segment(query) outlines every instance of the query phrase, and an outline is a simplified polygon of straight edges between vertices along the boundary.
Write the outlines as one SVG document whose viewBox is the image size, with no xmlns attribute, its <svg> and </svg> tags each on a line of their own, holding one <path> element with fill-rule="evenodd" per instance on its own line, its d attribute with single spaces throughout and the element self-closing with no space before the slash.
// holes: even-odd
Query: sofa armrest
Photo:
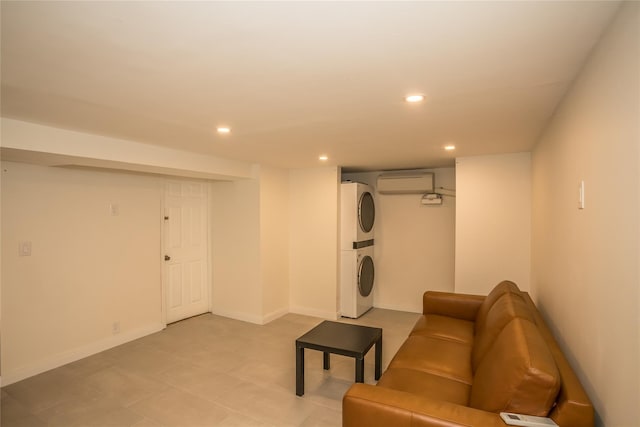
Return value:
<svg viewBox="0 0 640 427">
<path fill-rule="evenodd" d="M 505 427 L 504 423 L 498 414 L 419 396 L 406 392 L 365 384 L 357 383 L 350 388 L 343 398 L 343 427 L 357 427 L 361 426 L 374 427 L 454 427 L 458 426 Z"/>
<path fill-rule="evenodd" d="M 479 308 L 485 298 L 484 296 L 432 291 L 428 291 L 423 294 L 423 314 L 437 314 L 456 318 L 464 320 L 475 321 Z"/>
</svg>

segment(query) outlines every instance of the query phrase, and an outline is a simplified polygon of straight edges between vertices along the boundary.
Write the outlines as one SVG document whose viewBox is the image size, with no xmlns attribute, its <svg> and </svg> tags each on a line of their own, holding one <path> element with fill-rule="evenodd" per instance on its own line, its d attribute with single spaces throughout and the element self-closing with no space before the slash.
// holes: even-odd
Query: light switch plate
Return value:
<svg viewBox="0 0 640 427">
<path fill-rule="evenodd" d="M 31 256 L 32 248 L 32 242 L 30 241 L 21 241 L 19 244 L 19 256 Z"/>
</svg>

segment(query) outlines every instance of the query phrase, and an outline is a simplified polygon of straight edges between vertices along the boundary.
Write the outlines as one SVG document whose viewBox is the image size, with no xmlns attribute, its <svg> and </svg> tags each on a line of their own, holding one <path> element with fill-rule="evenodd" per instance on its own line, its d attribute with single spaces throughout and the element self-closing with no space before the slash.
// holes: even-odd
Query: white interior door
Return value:
<svg viewBox="0 0 640 427">
<path fill-rule="evenodd" d="M 168 181 L 165 188 L 164 207 L 164 226 L 163 235 L 164 257 L 163 281 L 165 289 L 165 306 L 166 322 L 170 323 L 210 311 L 209 297 L 208 252 L 208 227 L 207 188 L 205 183 L 186 181 Z"/>
</svg>

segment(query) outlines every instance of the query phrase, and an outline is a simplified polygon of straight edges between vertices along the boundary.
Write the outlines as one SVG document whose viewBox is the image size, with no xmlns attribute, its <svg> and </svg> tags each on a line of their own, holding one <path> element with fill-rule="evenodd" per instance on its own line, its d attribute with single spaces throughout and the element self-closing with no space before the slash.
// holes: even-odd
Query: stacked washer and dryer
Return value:
<svg viewBox="0 0 640 427">
<path fill-rule="evenodd" d="M 373 307 L 373 291 L 375 276 L 375 271 L 373 259 L 374 251 L 374 238 L 375 206 L 372 188 L 365 184 L 354 182 L 342 182 L 341 187 L 341 252 L 340 295 L 341 317 L 358 318 Z"/>
</svg>

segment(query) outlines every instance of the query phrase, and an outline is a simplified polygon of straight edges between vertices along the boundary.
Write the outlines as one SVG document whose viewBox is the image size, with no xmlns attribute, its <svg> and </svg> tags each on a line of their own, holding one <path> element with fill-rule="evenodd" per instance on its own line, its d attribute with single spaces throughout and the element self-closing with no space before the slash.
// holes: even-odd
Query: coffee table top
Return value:
<svg viewBox="0 0 640 427">
<path fill-rule="evenodd" d="M 330 321 L 324 321 L 296 340 L 296 346 L 334 353 L 354 357 L 363 357 L 368 351 L 382 336 L 382 328 L 377 328 Z"/>
</svg>

